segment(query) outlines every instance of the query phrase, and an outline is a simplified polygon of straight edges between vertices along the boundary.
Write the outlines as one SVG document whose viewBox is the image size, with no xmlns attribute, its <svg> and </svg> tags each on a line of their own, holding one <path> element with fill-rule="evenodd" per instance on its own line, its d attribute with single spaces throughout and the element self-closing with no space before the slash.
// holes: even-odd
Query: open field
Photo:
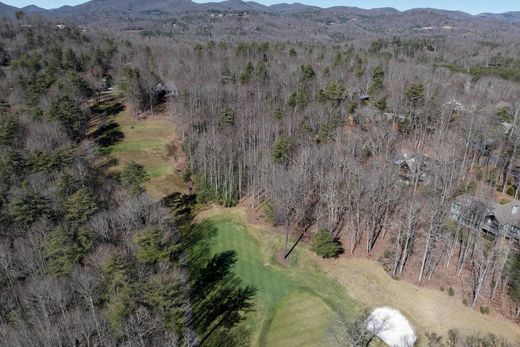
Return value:
<svg viewBox="0 0 520 347">
<path fill-rule="evenodd" d="M 158 199 L 177 191 L 186 192 L 186 186 L 170 161 L 173 154 L 168 151 L 175 139 L 175 125 L 164 116 L 159 115 L 143 120 L 138 120 L 131 115 L 128 108 L 123 108 L 122 110 L 109 118 L 106 125 L 117 140 L 105 147 L 104 151 L 111 158 L 116 159 L 115 165 L 110 167 L 110 171 L 119 172 L 128 162 L 133 161 L 144 166 L 150 178 L 146 185 L 147 192 L 154 198 Z"/>
<path fill-rule="evenodd" d="M 325 346 L 334 345 L 334 335 L 330 328 L 334 325 L 334 311 L 341 310 L 348 312 L 354 311 L 358 306 L 353 299 L 348 296 L 344 288 L 319 269 L 313 255 L 306 249 L 298 249 L 294 255 L 291 266 L 286 268 L 275 261 L 276 251 L 282 248 L 282 238 L 272 234 L 267 234 L 257 229 L 245 226 L 238 217 L 225 212 L 211 218 L 217 231 L 211 242 L 211 252 L 218 252 L 228 250 L 236 250 L 238 259 L 234 272 L 247 284 L 257 287 L 256 304 L 256 311 L 251 313 L 245 323 L 253 331 L 253 345 L 260 346 Z"/>
</svg>

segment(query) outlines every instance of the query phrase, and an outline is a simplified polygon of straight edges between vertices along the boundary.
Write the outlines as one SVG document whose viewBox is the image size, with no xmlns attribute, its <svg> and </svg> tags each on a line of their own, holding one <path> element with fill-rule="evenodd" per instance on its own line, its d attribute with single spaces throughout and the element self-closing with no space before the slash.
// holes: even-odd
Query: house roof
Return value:
<svg viewBox="0 0 520 347">
<path fill-rule="evenodd" d="M 460 204 L 460 212 L 465 215 L 469 217 L 471 216 L 487 214 L 491 213 L 492 207 L 490 207 L 486 200 L 467 194 L 463 194 L 456 197 L 455 201 Z"/>
<path fill-rule="evenodd" d="M 501 205 L 499 204 L 495 204 L 492 211 L 493 214 L 497 220 L 501 225 L 509 225 L 520 226 L 520 201 L 514 200 L 506 204 Z"/>
</svg>

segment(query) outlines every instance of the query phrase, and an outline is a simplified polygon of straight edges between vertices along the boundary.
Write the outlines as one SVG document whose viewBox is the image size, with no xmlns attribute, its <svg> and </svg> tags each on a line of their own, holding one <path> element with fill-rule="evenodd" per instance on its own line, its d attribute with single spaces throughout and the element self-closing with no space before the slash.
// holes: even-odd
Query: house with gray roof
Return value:
<svg viewBox="0 0 520 347">
<path fill-rule="evenodd" d="M 503 235 L 507 238 L 513 238 L 520 241 L 520 200 L 512 200 L 511 202 L 504 204 L 489 203 L 483 199 L 467 195 L 463 195 L 458 197 L 451 207 L 450 212 L 450 216 L 452 219 L 462 223 L 469 227 L 479 227 L 484 231 L 495 236 L 499 235 Z"/>
</svg>

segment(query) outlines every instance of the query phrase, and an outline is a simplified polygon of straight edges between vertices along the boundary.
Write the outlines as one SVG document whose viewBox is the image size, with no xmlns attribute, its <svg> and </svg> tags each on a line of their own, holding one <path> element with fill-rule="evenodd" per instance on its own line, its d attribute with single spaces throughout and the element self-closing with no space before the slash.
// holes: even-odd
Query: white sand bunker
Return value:
<svg viewBox="0 0 520 347">
<path fill-rule="evenodd" d="M 397 310 L 387 307 L 382 307 L 380 308 L 376 308 L 370 315 L 366 323 L 367 329 L 377 336 L 383 341 L 391 347 L 409 347 L 413 346 L 417 338 L 413 329 L 407 319 Z"/>
</svg>

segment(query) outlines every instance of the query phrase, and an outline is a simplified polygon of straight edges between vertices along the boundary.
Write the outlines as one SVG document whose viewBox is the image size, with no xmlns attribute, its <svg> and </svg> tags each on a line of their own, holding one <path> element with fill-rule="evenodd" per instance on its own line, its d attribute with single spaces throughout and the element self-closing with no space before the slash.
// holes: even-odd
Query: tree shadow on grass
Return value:
<svg viewBox="0 0 520 347">
<path fill-rule="evenodd" d="M 252 286 L 243 286 L 241 281 L 232 270 L 237 259 L 235 251 L 226 251 L 214 255 L 202 268 L 195 268 L 192 274 L 192 306 L 193 310 L 192 323 L 199 335 L 201 345 L 218 346 L 230 346 L 229 331 L 245 318 L 246 314 L 254 309 L 254 297 L 256 293 L 256 288 Z"/>
<path fill-rule="evenodd" d="M 213 238 L 217 233 L 217 227 L 212 220 L 194 221 L 195 195 L 188 195 L 180 193 L 175 193 L 162 199 L 162 204 L 170 209 L 178 228 L 182 235 L 182 246 L 187 254 L 190 273 L 191 291 L 190 297 L 192 310 L 191 321 L 199 337 L 200 345 L 215 346 L 240 346 L 248 344 L 249 332 L 237 324 L 244 319 L 246 314 L 254 309 L 254 297 L 256 293 L 256 288 L 252 286 L 242 286 L 241 280 L 235 275 L 233 268 L 237 260 L 236 251 L 230 250 L 212 255 L 210 246 Z"/>
<path fill-rule="evenodd" d="M 90 136 L 97 142 L 100 147 L 105 148 L 120 142 L 124 139 L 124 134 L 120 129 L 119 124 L 111 119 L 111 117 L 118 114 L 124 110 L 125 108 L 123 104 L 118 101 L 107 106 L 101 104 L 91 107 L 90 111 L 93 115 L 93 121 L 97 124 L 97 128 Z"/>
<path fill-rule="evenodd" d="M 90 108 L 90 112 L 95 115 L 102 117 L 103 116 L 107 117 L 118 114 L 118 113 L 122 112 L 125 108 L 123 104 L 119 102 L 116 102 L 104 107 L 103 108 L 103 104 L 98 104 Z"/>
<path fill-rule="evenodd" d="M 110 146 L 114 145 L 120 142 L 125 138 L 124 133 L 120 129 L 120 125 L 116 122 L 112 122 L 102 126 L 92 133 L 91 138 L 95 140 L 101 148 L 106 148 Z"/>
</svg>

